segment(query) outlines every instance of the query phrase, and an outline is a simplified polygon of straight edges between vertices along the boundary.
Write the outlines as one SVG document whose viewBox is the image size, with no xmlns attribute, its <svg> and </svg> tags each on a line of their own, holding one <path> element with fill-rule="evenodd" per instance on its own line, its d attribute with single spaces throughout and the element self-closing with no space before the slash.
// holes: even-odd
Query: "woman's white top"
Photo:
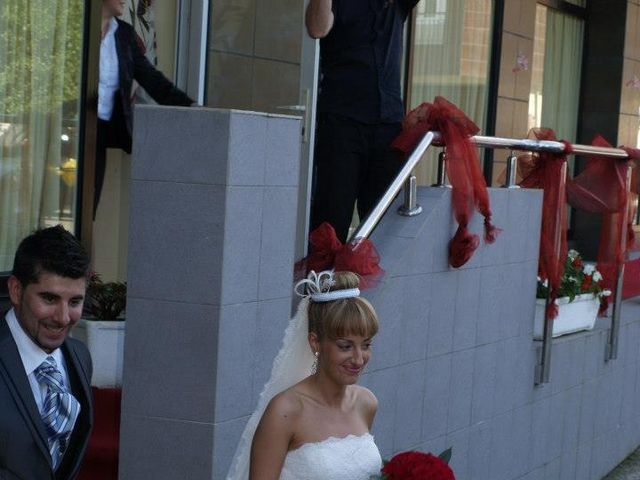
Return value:
<svg viewBox="0 0 640 480">
<path fill-rule="evenodd" d="M 115 32 L 118 27 L 116 19 L 112 17 L 109 21 L 107 33 L 101 42 L 100 50 L 99 71 L 98 100 L 98 118 L 105 121 L 109 121 L 112 117 L 114 105 L 114 98 L 115 94 L 119 88 L 119 64 L 116 47 L 115 36 Z"/>
<path fill-rule="evenodd" d="M 381 457 L 378 449 L 371 434 L 367 433 L 361 436 L 349 435 L 343 438 L 330 437 L 320 442 L 303 444 L 298 448 L 287 453 L 279 480 L 368 480 L 373 475 L 379 475 L 382 465 Z"/>
</svg>

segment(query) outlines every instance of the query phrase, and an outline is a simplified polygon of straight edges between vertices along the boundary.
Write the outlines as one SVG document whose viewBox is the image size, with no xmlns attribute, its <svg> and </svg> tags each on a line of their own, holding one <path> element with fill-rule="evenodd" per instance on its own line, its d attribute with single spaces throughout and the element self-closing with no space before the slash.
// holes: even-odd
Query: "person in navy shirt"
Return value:
<svg viewBox="0 0 640 480">
<path fill-rule="evenodd" d="M 343 243 L 347 239 L 355 202 L 362 221 L 375 205 L 402 166 L 402 157 L 389 146 L 401 129 L 404 107 L 401 90 L 401 70 L 403 31 L 405 21 L 418 0 L 310 0 L 306 13 L 305 23 L 310 37 L 320 38 L 320 88 L 317 108 L 318 120 L 316 140 L 314 190 L 312 202 L 312 229 L 326 221 L 334 227 L 339 238 Z"/>
</svg>

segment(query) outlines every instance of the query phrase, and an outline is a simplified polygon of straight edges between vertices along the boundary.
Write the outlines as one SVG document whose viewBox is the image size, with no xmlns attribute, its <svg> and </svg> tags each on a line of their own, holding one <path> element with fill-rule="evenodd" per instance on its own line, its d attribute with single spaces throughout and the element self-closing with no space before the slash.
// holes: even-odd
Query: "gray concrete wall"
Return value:
<svg viewBox="0 0 640 480">
<path fill-rule="evenodd" d="M 624 303 L 619 359 L 604 362 L 609 319 L 599 319 L 595 331 L 573 334 L 553 340 L 551 383 L 534 387 L 534 374 L 539 343 L 532 340 L 534 301 L 537 264 L 541 192 L 523 190 L 490 190 L 495 223 L 504 230 L 494 245 L 483 245 L 465 267 L 455 270 L 447 267 L 447 243 L 456 227 L 451 215 L 449 190 L 423 188 L 418 199 L 427 212 L 411 220 L 389 214 L 373 236 L 387 272 L 383 286 L 366 293 L 379 311 L 383 329 L 374 343 L 374 356 L 362 381 L 377 394 L 380 404 L 373 432 L 385 458 L 409 448 L 437 452 L 453 446 L 452 464 L 458 480 L 599 479 L 640 444 L 640 394 L 638 346 L 640 331 L 640 303 Z M 481 233 L 481 216 L 475 215 L 471 230 Z"/>
<path fill-rule="evenodd" d="M 160 107 L 146 107 L 136 112 L 129 260 L 129 306 L 127 314 L 120 479 L 224 479 L 237 441 L 269 372 L 290 315 L 297 176 L 298 125 L 296 120 L 235 112 L 175 109 L 169 114 Z M 628 302 L 624 305 L 619 359 L 603 362 L 608 320 L 599 320 L 595 331 L 571 335 L 553 341 L 551 384 L 533 386 L 538 344 L 532 338 L 541 202 L 541 191 L 490 190 L 495 223 L 505 230 L 493 246 L 482 245 L 467 265 L 455 271 L 447 265 L 447 245 L 454 231 L 449 189 L 425 188 L 418 191 L 424 214 L 403 219 L 390 210 L 372 236 L 387 274 L 379 286 L 365 293 L 379 311 L 382 329 L 374 344 L 374 355 L 361 381 L 377 394 L 380 405 L 373 432 L 385 458 L 409 448 L 437 452 L 453 446 L 452 464 L 459 480 L 598 479 L 640 443 L 640 391 L 638 345 L 640 337 L 640 304 Z M 475 216 L 470 229 L 481 234 L 481 217 Z"/>
<path fill-rule="evenodd" d="M 119 475 L 121 479 L 219 479 L 231 440 L 240 425 L 233 421 L 251 409 L 262 379 L 262 366 L 269 364 L 276 351 L 276 338 L 289 317 L 297 198 L 299 143 L 299 119 L 233 111 L 146 106 L 137 108 L 132 171 L 128 280 L 129 284 L 125 349 Z M 257 323 L 261 318 L 271 319 L 269 324 Z"/>
</svg>

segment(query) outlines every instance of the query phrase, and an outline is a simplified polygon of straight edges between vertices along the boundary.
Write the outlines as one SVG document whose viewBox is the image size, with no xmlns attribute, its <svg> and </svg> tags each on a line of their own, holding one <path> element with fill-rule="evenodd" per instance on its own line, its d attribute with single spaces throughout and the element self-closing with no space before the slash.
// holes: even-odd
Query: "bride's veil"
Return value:
<svg viewBox="0 0 640 480">
<path fill-rule="evenodd" d="M 304 297 L 300 302 L 296 314 L 287 327 L 285 332 L 282 346 L 274 361 L 270 378 L 265 385 L 260 395 L 256 409 L 251 415 L 239 442 L 226 480 L 247 480 L 249 476 L 249 466 L 251 445 L 255 431 L 265 409 L 269 402 L 275 395 L 297 383 L 309 375 L 315 359 L 308 342 L 308 309 L 309 297 Z"/>
</svg>

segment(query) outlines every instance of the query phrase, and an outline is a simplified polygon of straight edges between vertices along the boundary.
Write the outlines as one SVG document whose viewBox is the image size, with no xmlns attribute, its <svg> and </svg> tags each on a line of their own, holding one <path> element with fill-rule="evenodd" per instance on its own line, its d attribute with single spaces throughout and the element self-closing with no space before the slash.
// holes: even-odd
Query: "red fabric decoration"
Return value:
<svg viewBox="0 0 640 480">
<path fill-rule="evenodd" d="M 455 476 L 448 464 L 438 457 L 429 453 L 425 453 L 413 451 L 399 453 L 390 459 L 384 466 L 382 470 L 385 479 L 390 480 L 455 480 Z"/>
<path fill-rule="evenodd" d="M 640 258 L 626 262 L 622 295 L 622 299 L 633 298 L 631 297 L 640 296 Z"/>
<path fill-rule="evenodd" d="M 635 167 L 632 172 L 632 175 L 629 201 L 632 207 L 629 209 L 628 226 L 628 231 L 627 244 L 628 248 L 632 248 L 636 246 L 635 235 L 632 227 L 633 219 L 636 218 L 638 211 L 638 202 L 640 190 L 640 149 L 620 147 L 626 151 L 630 158 L 635 163 Z"/>
<path fill-rule="evenodd" d="M 621 245 L 621 240 L 628 232 L 627 219 L 624 214 L 628 199 L 626 179 L 628 159 L 621 160 L 609 157 L 592 155 L 588 157 L 586 165 L 583 171 L 573 179 L 567 179 L 567 201 L 573 208 L 593 213 L 602 213 L 603 215 L 600 234 L 597 267 L 603 276 L 603 286 L 615 293 L 615 288 L 618 268 L 624 260 L 624 252 Z M 592 140 L 592 145 L 602 147 L 612 147 L 605 139 L 598 135 Z M 613 296 L 603 297 L 601 309 L 601 313 L 605 313 L 609 301 Z"/>
<path fill-rule="evenodd" d="M 119 440 L 121 411 L 121 389 L 102 388 L 92 387 L 94 414 L 94 422 L 86 453 L 81 466 L 77 480 L 110 480 L 118 478 Z"/>
<path fill-rule="evenodd" d="M 565 179 L 562 174 L 564 165 L 566 161 L 566 155 L 547 152 L 519 156 L 519 168 L 523 178 L 519 185 L 525 188 L 538 188 L 544 190 L 538 273 L 540 277 L 549 281 L 549 296 L 550 300 L 547 313 L 552 319 L 557 316 L 558 308 L 555 302 L 560 284 L 567 252 L 566 235 L 567 216 L 565 188 Z M 550 129 L 533 129 L 532 132 L 538 140 L 555 140 L 555 133 Z"/>
<path fill-rule="evenodd" d="M 361 276 L 360 288 L 368 288 L 374 285 L 385 272 L 379 265 L 380 258 L 372 242 L 366 239 L 353 243 L 342 244 L 336 235 L 334 228 L 325 221 L 310 234 L 310 254 L 298 263 L 297 270 L 303 270 L 301 277 L 311 270 L 318 272 L 323 270 L 332 269 L 339 271 L 351 271 Z"/>
<path fill-rule="evenodd" d="M 452 187 L 452 200 L 455 218 L 459 225 L 458 229 L 449 246 L 449 263 L 456 268 L 465 264 L 471 257 L 479 244 L 478 235 L 471 234 L 467 227 L 475 207 L 485 217 L 484 226 L 485 231 L 484 238 L 485 242 L 490 244 L 494 242 L 500 230 L 491 223 L 491 212 L 486 183 L 482 174 L 476 147 L 468 139 L 480 130 L 462 111 L 442 97 L 438 96 L 433 103 L 423 103 L 410 112 L 403 121 L 403 132 L 393 141 L 392 146 L 408 155 L 427 131 L 439 131 L 446 148 L 446 164 L 447 174 Z"/>
<path fill-rule="evenodd" d="M 621 238 L 628 233 L 628 219 L 623 217 L 628 198 L 626 188 L 627 160 L 617 161 L 609 157 L 590 155 L 584 170 L 573 179 L 567 177 L 565 185 L 561 178 L 562 163 L 566 161 L 566 153 L 573 151 L 570 144 L 564 141 L 565 147 L 564 153 L 559 155 L 546 152 L 526 157 L 520 166 L 523 179 L 520 185 L 524 187 L 544 189 L 542 224 L 540 248 L 539 276 L 549 280 L 550 288 L 550 300 L 555 301 L 563 272 L 566 255 L 566 206 L 564 202 L 566 188 L 566 201 L 575 208 L 593 213 L 603 213 L 603 221 L 600 235 L 597 268 L 602 274 L 604 287 L 614 292 L 618 267 L 625 257 L 621 247 Z M 532 131 L 538 140 L 555 140 L 555 135 L 551 129 L 536 129 Z M 602 147 L 612 147 L 602 137 L 596 136 L 591 144 Z M 552 319 L 557 315 L 557 305 L 550 303 L 548 312 Z M 601 313 L 606 311 L 610 297 L 603 297 Z"/>
</svg>

